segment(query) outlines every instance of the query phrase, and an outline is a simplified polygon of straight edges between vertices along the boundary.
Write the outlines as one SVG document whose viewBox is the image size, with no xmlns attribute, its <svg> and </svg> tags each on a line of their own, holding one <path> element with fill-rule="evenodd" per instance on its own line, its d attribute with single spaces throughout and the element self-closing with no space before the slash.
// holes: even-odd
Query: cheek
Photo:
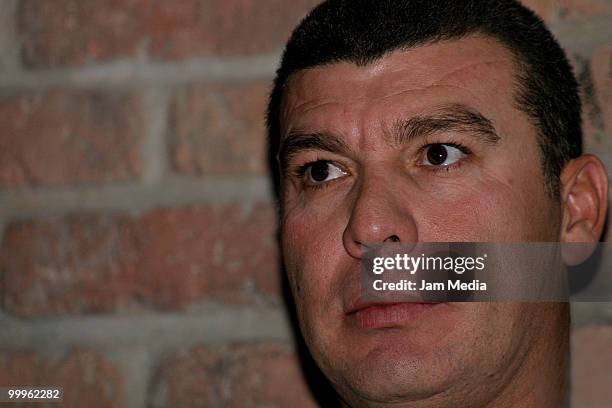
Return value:
<svg viewBox="0 0 612 408">
<path fill-rule="evenodd" d="M 489 241 L 550 241 L 556 239 L 554 225 L 555 213 L 554 208 L 542 189 L 535 186 L 534 180 L 521 180 L 513 177 L 506 180 L 495 178 L 484 179 L 470 185 L 455 189 L 448 195 L 448 199 L 433 201 L 434 204 L 427 207 L 427 214 L 422 217 L 428 224 L 419 229 L 428 237 L 421 236 L 422 241 L 464 241 L 468 242 Z"/>
<path fill-rule="evenodd" d="M 281 232 L 282 238 L 282 251 L 287 271 L 297 303 L 319 299 L 330 285 L 333 271 L 337 269 L 336 265 L 342 249 L 341 234 L 341 226 L 339 222 L 335 224 L 328 219 L 314 216 L 304 209 L 294 209 L 284 214 Z"/>
<path fill-rule="evenodd" d="M 341 263 L 344 258 L 341 240 L 341 228 L 339 223 L 333 224 L 331 219 L 312 217 L 304 211 L 291 211 L 283 218 L 282 233 L 282 248 L 284 260 L 296 307 L 299 322 L 304 338 L 316 355 L 318 349 L 325 348 L 321 345 L 333 326 L 328 320 L 330 316 L 335 315 L 339 307 L 339 298 L 337 292 L 343 269 Z"/>
</svg>

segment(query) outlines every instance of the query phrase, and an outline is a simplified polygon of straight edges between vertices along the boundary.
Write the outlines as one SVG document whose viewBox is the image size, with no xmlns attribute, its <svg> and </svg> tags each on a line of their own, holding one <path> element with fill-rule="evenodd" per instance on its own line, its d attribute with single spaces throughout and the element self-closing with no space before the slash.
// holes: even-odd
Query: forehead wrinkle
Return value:
<svg viewBox="0 0 612 408">
<path fill-rule="evenodd" d="M 312 99 L 303 101 L 292 108 L 291 110 L 295 111 L 297 110 L 301 110 L 301 114 L 307 113 L 313 110 L 330 105 L 337 104 L 340 102 L 336 101 L 317 101 Z"/>
<path fill-rule="evenodd" d="M 472 69 L 476 69 L 481 66 L 486 66 L 486 67 L 494 65 L 506 65 L 511 68 L 514 67 L 514 61 L 510 58 L 498 58 L 496 59 L 488 60 L 471 62 L 456 68 L 452 71 L 444 74 L 441 78 L 439 78 L 431 83 L 432 87 L 438 85 L 442 82 L 446 81 L 450 77 L 456 76 L 467 71 Z"/>
<path fill-rule="evenodd" d="M 512 62 L 505 58 L 491 60 L 472 62 L 458 67 L 451 71 L 436 79 L 432 79 L 426 83 L 413 84 L 410 80 L 407 84 L 400 80 L 395 86 L 407 86 L 407 89 L 399 90 L 379 96 L 375 99 L 383 99 L 390 98 L 407 93 L 425 91 L 434 88 L 442 87 L 443 88 L 448 87 L 461 89 L 469 91 L 472 95 L 471 89 L 461 86 L 461 83 L 456 83 L 456 81 L 450 79 L 463 73 L 468 70 L 476 68 L 482 65 L 489 65 L 498 64 L 502 65 L 506 62 Z M 412 78 L 412 74 L 410 73 L 406 75 L 407 79 Z M 401 72 L 404 70 L 396 71 L 396 74 Z"/>
</svg>

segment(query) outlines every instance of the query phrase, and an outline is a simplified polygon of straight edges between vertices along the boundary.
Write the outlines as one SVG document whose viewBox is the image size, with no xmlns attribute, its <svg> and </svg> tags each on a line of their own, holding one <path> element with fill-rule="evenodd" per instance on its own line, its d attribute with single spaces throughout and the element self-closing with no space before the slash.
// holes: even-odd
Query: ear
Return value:
<svg viewBox="0 0 612 408">
<path fill-rule="evenodd" d="M 572 246 L 576 248 L 581 247 L 585 249 L 581 251 L 572 250 L 573 254 L 564 254 L 569 264 L 579 263 L 588 258 L 602 235 L 608 206 L 608 177 L 605 167 L 597 157 L 592 155 L 584 155 L 569 161 L 561 173 L 561 195 L 563 216 L 559 240 L 563 243 L 592 243 L 592 245 Z"/>
</svg>

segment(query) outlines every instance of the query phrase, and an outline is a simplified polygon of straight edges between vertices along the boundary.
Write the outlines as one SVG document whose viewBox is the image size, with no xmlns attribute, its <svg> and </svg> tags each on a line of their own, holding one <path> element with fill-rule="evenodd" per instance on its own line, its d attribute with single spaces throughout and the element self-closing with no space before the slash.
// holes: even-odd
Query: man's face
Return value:
<svg viewBox="0 0 612 408">
<path fill-rule="evenodd" d="M 558 241 L 561 206 L 546 195 L 535 128 L 515 103 L 516 80 L 512 54 L 499 43 L 481 36 L 394 52 L 368 66 L 338 63 L 298 72 L 291 77 L 283 101 L 281 116 L 282 212 L 282 250 L 304 337 L 316 361 L 348 401 L 430 400 L 436 406 L 459 395 L 474 403 L 500 390 L 511 376 L 520 376 L 521 364 L 561 320 L 556 306 L 516 304 L 459 303 L 368 307 L 359 303 L 359 280 L 362 256 L 369 245 L 387 241 L 414 242 L 443 242 Z"/>
</svg>

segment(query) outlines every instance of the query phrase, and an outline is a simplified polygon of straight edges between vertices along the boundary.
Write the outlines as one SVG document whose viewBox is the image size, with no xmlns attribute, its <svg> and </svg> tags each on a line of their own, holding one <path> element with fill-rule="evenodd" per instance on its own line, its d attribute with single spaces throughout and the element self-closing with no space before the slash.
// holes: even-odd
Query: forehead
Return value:
<svg viewBox="0 0 612 408">
<path fill-rule="evenodd" d="M 514 101 L 515 83 L 514 55 L 496 40 L 482 36 L 472 36 L 458 40 L 434 43 L 407 50 L 396 51 L 370 64 L 361 67 L 349 62 L 341 62 L 300 71 L 292 75 L 288 82 L 281 110 L 280 120 L 283 133 L 297 127 L 332 127 L 358 125 L 359 120 L 372 124 L 372 120 L 383 123 L 387 115 L 390 121 L 399 114 L 406 115 L 423 113 L 434 106 L 457 103 L 467 105 L 479 111 L 496 122 L 502 128 L 508 125 L 503 119 L 510 119 L 518 114 Z M 335 129 L 345 134 L 350 129 Z"/>
</svg>

